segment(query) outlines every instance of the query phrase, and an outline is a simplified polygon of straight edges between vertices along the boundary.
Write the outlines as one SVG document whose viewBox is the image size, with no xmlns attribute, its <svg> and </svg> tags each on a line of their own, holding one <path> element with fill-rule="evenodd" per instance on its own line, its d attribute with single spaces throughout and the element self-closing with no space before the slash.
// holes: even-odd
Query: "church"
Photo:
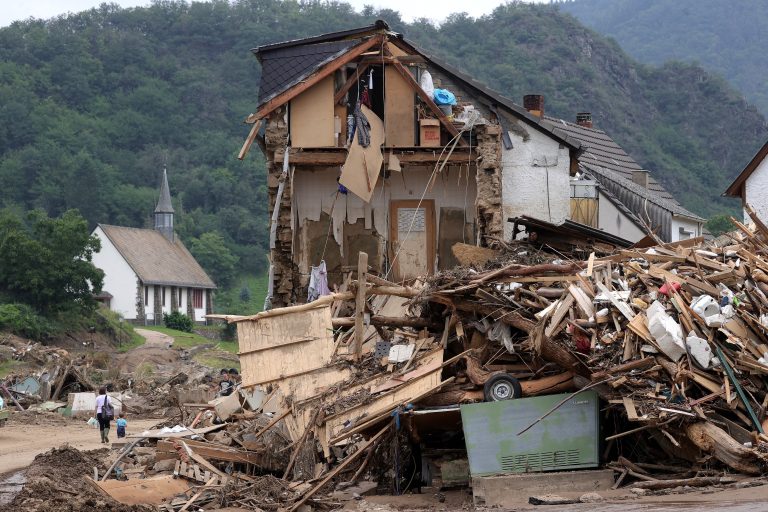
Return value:
<svg viewBox="0 0 768 512">
<path fill-rule="evenodd" d="M 140 325 L 162 325 L 164 313 L 180 311 L 198 323 L 205 322 L 207 314 L 212 313 L 214 283 L 174 232 L 174 211 L 171 200 L 166 171 L 164 170 L 161 184 L 159 200 L 154 211 L 154 229 L 148 229 L 98 224 L 92 233 L 101 240 L 101 251 L 93 255 L 93 263 L 105 273 L 102 293 L 97 297 L 105 306 L 121 315 L 124 319 Z"/>
</svg>

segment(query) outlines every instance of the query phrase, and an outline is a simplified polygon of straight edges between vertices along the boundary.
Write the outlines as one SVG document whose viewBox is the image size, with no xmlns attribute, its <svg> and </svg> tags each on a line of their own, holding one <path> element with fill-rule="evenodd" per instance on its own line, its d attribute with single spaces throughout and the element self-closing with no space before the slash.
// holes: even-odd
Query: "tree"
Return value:
<svg viewBox="0 0 768 512">
<path fill-rule="evenodd" d="M 194 238 L 190 240 L 190 251 L 197 260 L 210 275 L 219 286 L 227 286 L 235 276 L 238 259 L 229 249 L 226 245 L 224 237 L 217 232 L 209 232 L 203 234 L 198 238 Z"/>
<path fill-rule="evenodd" d="M 731 231 L 735 228 L 728 215 L 718 215 L 710 218 L 705 225 L 706 229 L 710 231 L 714 236 L 718 236 L 724 233 Z"/>
<path fill-rule="evenodd" d="M 86 220 L 76 211 L 70 210 L 57 218 L 49 218 L 44 212 L 37 210 L 28 213 L 25 219 L 13 211 L 7 209 L 0 211 L 0 267 L 0 293 L 15 301 L 27 304 L 46 314 L 72 308 L 92 310 L 96 304 L 93 294 L 101 291 L 104 274 L 92 264 L 92 255 L 100 250 L 99 238 L 90 235 Z"/>
</svg>

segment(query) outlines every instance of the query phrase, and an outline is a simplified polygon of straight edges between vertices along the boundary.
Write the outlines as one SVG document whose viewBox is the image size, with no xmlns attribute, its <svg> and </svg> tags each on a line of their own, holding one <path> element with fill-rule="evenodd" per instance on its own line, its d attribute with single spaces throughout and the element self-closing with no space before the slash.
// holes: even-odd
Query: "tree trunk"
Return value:
<svg viewBox="0 0 768 512">
<path fill-rule="evenodd" d="M 710 453 L 717 459 L 738 472 L 749 474 L 761 474 L 760 466 L 766 462 L 754 451 L 740 444 L 723 430 L 713 424 L 705 422 L 699 422 L 688 425 L 685 430 L 688 437 L 695 445 L 705 452 Z"/>
</svg>

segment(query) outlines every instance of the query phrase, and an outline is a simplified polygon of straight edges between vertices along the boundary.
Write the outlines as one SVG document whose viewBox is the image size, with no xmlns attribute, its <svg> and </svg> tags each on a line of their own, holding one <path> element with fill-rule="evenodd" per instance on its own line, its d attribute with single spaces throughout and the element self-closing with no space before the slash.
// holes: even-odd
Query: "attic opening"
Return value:
<svg viewBox="0 0 768 512">
<path fill-rule="evenodd" d="M 356 84 L 350 88 L 348 95 L 347 107 L 349 112 L 353 111 L 358 101 L 362 98 L 367 105 L 379 118 L 384 119 L 385 113 L 384 72 L 384 67 L 381 65 L 366 66 L 360 74 L 359 70 L 362 66 L 355 68 L 347 67 L 339 73 L 341 79 L 340 83 L 342 84 L 352 77 L 357 76 Z"/>
</svg>

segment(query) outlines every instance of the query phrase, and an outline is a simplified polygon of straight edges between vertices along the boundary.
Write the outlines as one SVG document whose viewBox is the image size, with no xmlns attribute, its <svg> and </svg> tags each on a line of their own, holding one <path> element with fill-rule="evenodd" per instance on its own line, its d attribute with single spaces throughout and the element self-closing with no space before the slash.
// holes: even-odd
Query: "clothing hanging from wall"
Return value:
<svg viewBox="0 0 768 512">
<path fill-rule="evenodd" d="M 310 281 L 308 289 L 308 301 L 311 302 L 322 296 L 330 295 L 330 290 L 328 286 L 328 282 L 326 264 L 323 259 L 317 267 L 313 266 L 311 268 Z"/>
</svg>

